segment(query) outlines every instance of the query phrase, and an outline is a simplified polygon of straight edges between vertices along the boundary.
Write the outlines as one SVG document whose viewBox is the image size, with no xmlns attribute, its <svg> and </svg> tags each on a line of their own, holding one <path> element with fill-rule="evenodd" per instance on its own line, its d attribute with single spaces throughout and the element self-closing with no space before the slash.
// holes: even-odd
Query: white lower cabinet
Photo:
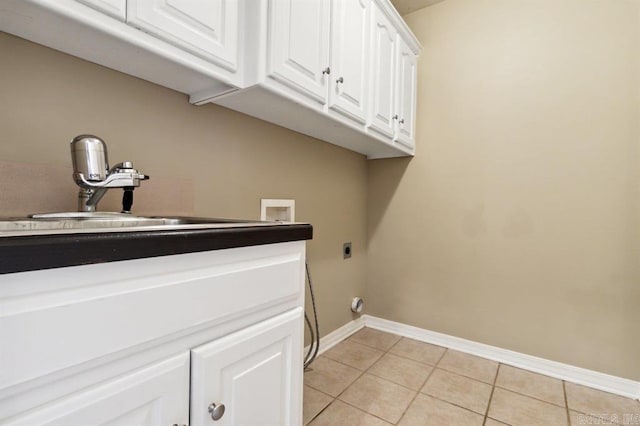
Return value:
<svg viewBox="0 0 640 426">
<path fill-rule="evenodd" d="M 185 352 L 179 355 L 126 375 L 106 383 L 97 385 L 87 390 L 39 408 L 26 415 L 10 420 L 9 424 L 22 425 L 63 425 L 67 426 L 102 425 L 159 425 L 188 424 L 189 414 L 189 353 Z"/>
<path fill-rule="evenodd" d="M 126 0 L 77 0 L 78 2 L 83 3 L 99 11 L 107 14 L 117 19 L 122 22 L 125 22 L 126 18 Z"/>
<path fill-rule="evenodd" d="M 302 372 L 305 241 L 283 243 L 0 275 L 0 424 L 17 425 L 298 425 L 302 423 Z M 216 418 L 224 404 L 225 414 L 215 421 L 208 409 L 212 403 L 217 404 Z"/>
<path fill-rule="evenodd" d="M 223 425 L 301 425 L 302 417 L 300 404 L 292 404 L 292 395 L 301 394 L 302 373 L 298 366 L 298 360 L 302 358 L 302 309 L 298 308 L 292 311 L 208 344 L 203 345 L 191 351 L 192 368 L 191 383 L 191 426 L 209 425 L 213 423 Z"/>
</svg>

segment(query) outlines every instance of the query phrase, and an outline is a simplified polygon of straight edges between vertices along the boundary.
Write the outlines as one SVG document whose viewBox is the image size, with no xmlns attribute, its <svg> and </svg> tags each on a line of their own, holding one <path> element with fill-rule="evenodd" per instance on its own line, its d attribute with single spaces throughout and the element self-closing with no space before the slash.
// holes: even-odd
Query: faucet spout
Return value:
<svg viewBox="0 0 640 426">
<path fill-rule="evenodd" d="M 107 189 L 104 188 L 100 189 L 90 189 L 80 188 L 78 194 L 78 212 L 95 212 L 97 207 L 98 203 L 106 193 Z"/>
</svg>

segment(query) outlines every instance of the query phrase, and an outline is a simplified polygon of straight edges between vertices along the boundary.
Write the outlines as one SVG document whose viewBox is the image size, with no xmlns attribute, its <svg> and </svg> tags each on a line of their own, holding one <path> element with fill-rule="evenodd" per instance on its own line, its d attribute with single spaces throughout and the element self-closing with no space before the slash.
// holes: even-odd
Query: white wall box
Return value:
<svg viewBox="0 0 640 426">
<path fill-rule="evenodd" d="M 0 23 L 1 30 L 190 95 L 190 102 L 197 104 L 212 102 L 375 158 L 414 155 L 416 60 L 421 46 L 388 0 L 208 0 L 204 1 L 134 0 L 4 0 Z M 383 31 L 395 34 L 396 40 L 392 45 L 381 45 Z M 387 122 L 390 108 L 394 119 L 392 135 Z M 384 30 L 379 26 L 384 18 Z"/>
<path fill-rule="evenodd" d="M 0 339 L 3 347 L 0 371 L 0 423 L 7 424 L 154 424 L 207 424 L 212 421 L 208 408 L 211 403 L 224 404 L 227 411 L 218 424 L 259 423 L 267 417 L 277 424 L 297 425 L 302 423 L 302 319 L 304 300 L 304 241 L 292 242 L 99 264 L 2 275 L 0 290 Z"/>
<path fill-rule="evenodd" d="M 261 208 L 260 221 L 270 221 L 295 222 L 295 200 L 291 199 L 261 199 Z"/>
</svg>

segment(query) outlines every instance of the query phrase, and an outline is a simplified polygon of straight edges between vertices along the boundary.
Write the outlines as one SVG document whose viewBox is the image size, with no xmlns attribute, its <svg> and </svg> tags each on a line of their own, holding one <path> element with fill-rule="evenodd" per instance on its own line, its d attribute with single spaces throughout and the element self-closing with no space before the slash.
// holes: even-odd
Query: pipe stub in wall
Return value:
<svg viewBox="0 0 640 426">
<path fill-rule="evenodd" d="M 355 313 L 361 313 L 363 309 L 363 306 L 364 302 L 362 299 L 358 297 L 354 297 L 351 304 L 351 311 Z"/>
</svg>

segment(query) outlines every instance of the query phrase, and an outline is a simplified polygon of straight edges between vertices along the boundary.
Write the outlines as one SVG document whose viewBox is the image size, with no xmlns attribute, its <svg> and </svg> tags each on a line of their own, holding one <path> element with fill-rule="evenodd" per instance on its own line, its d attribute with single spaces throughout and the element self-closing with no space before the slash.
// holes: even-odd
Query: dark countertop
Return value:
<svg viewBox="0 0 640 426">
<path fill-rule="evenodd" d="M 12 236 L 0 237 L 0 274 L 82 265 L 116 261 L 251 246 L 312 239 L 313 227 L 308 224 L 292 223 L 294 224 L 275 224 L 271 226 L 246 226 L 219 228 L 178 230 L 155 230 L 128 232 L 107 232 Z"/>
</svg>

